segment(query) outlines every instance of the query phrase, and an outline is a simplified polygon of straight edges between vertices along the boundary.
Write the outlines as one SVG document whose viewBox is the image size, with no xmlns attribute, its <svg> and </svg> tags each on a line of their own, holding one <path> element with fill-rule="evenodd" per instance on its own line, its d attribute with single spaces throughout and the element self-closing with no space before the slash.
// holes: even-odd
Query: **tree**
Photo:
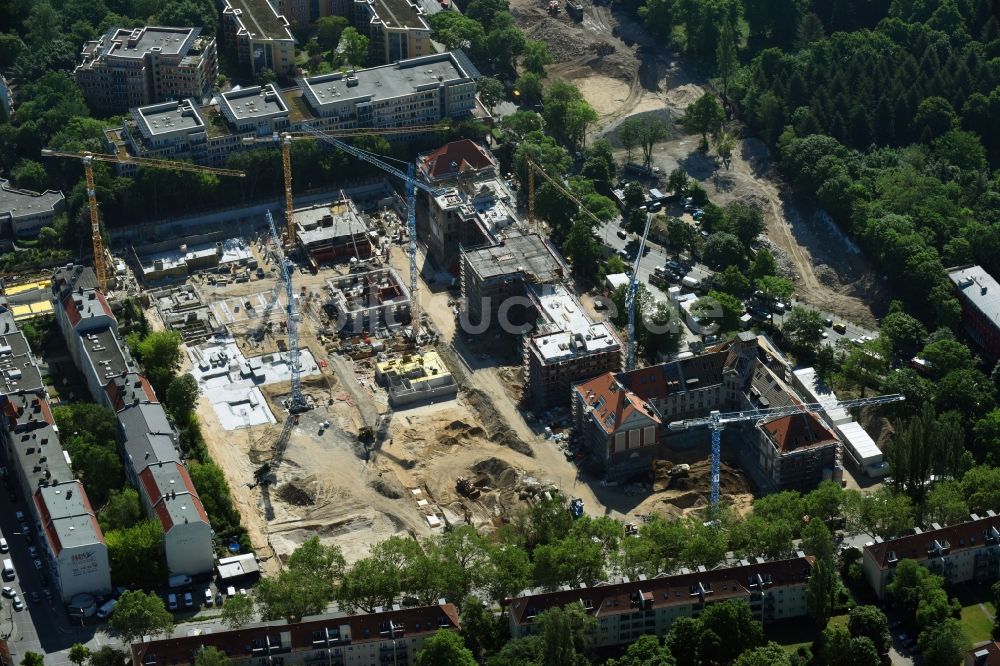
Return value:
<svg viewBox="0 0 1000 666">
<path fill-rule="evenodd" d="M 825 629 L 820 635 L 813 647 L 813 663 L 835 666 L 879 666 L 881 659 L 875 646 L 868 637 L 852 637 L 847 628 L 842 625 L 834 625 Z"/>
<path fill-rule="evenodd" d="M 880 328 L 880 334 L 890 341 L 893 353 L 908 358 L 914 355 L 923 345 L 927 335 L 926 328 L 915 318 L 902 311 L 902 305 L 894 302 L 900 308 L 883 317 Z"/>
<path fill-rule="evenodd" d="M 229 666 L 230 660 L 226 653 L 219 649 L 213 646 L 202 646 L 198 651 L 194 659 L 194 666 Z"/>
<path fill-rule="evenodd" d="M 359 32 L 353 26 L 344 28 L 341 33 L 340 40 L 337 49 L 342 52 L 347 63 L 356 68 L 364 67 L 368 58 L 369 38 Z"/>
<path fill-rule="evenodd" d="M 13 169 L 12 174 L 15 182 L 18 188 L 37 192 L 41 192 L 45 190 L 49 177 L 43 165 L 33 160 L 24 160 Z"/>
<path fill-rule="evenodd" d="M 893 492 L 890 488 L 884 486 L 873 492 L 865 493 L 847 490 L 844 494 L 844 513 L 847 520 L 848 529 L 863 532 L 869 536 L 887 538 L 901 533 L 913 525 L 913 507 L 907 495 Z"/>
<path fill-rule="evenodd" d="M 505 90 L 503 84 L 497 79 L 492 77 L 482 76 L 476 83 L 477 93 L 480 99 L 483 104 L 491 114 L 496 106 L 505 98 Z"/>
<path fill-rule="evenodd" d="M 732 666 L 792 666 L 791 656 L 785 650 L 781 645 L 770 641 L 767 645 L 742 652 Z"/>
<path fill-rule="evenodd" d="M 755 285 L 765 298 L 771 301 L 786 301 L 791 297 L 794 292 L 794 285 L 791 280 L 773 275 L 766 275 L 755 280 Z"/>
<path fill-rule="evenodd" d="M 158 520 L 143 520 L 128 528 L 111 530 L 105 533 L 109 562 L 115 572 L 116 580 L 120 583 L 141 586 L 154 586 L 167 578 L 167 571 L 163 556 L 163 547 L 164 537 L 162 528 Z"/>
<path fill-rule="evenodd" d="M 415 659 L 416 666 L 437 666 L 441 665 L 454 666 L 476 666 L 476 661 L 472 653 L 464 644 L 460 635 L 450 630 L 440 630 L 425 640 Z"/>
<path fill-rule="evenodd" d="M 817 627 L 825 627 L 834 612 L 834 602 L 839 581 L 837 572 L 833 562 L 829 559 L 818 559 L 815 563 L 807 585 L 806 598 L 809 612 Z"/>
<path fill-rule="evenodd" d="M 632 180 L 625 187 L 623 193 L 623 198 L 626 210 L 636 209 L 642 206 L 645 201 L 645 195 L 641 184 Z"/>
<path fill-rule="evenodd" d="M 943 480 L 935 483 L 927 493 L 923 509 L 925 520 L 929 522 L 934 522 L 944 525 L 953 525 L 968 519 L 970 511 L 959 480 Z"/>
<path fill-rule="evenodd" d="M 680 121 L 688 130 L 702 135 L 702 146 L 707 149 L 708 141 L 708 134 L 715 131 L 725 119 L 725 114 L 714 95 L 706 92 L 702 97 L 689 105 Z"/>
<path fill-rule="evenodd" d="M 927 98 L 920 102 L 913 120 L 914 137 L 923 141 L 941 136 L 958 125 L 958 119 L 953 109 L 948 101 L 941 97 L 933 96 Z"/>
<path fill-rule="evenodd" d="M 322 613 L 337 594 L 337 581 L 344 576 L 345 562 L 339 547 L 322 545 L 317 537 L 312 537 L 296 549 L 289 559 L 288 566 L 277 576 L 263 579 L 256 588 L 256 597 L 263 619 L 270 620 L 281 618 L 293 623 L 305 616 Z M 386 546 L 384 542 L 378 546 Z"/>
<path fill-rule="evenodd" d="M 718 232 L 710 235 L 705 244 L 702 256 L 704 263 L 714 270 L 720 270 L 730 265 L 741 267 L 745 266 L 744 246 L 734 234 L 723 232 Z"/>
<path fill-rule="evenodd" d="M 81 643 L 75 643 L 70 649 L 69 655 L 69 660 L 77 666 L 82 666 L 90 658 L 91 650 Z"/>
<path fill-rule="evenodd" d="M 140 341 L 134 350 L 137 354 L 155 391 L 159 394 L 165 394 L 170 381 L 180 365 L 182 338 L 178 332 L 169 330 L 151 332 Z"/>
<path fill-rule="evenodd" d="M 350 24 L 346 17 L 333 15 L 320 17 L 316 22 L 317 29 L 315 38 L 321 48 L 325 51 L 329 51 L 335 49 L 339 44 L 342 33 Z"/>
<path fill-rule="evenodd" d="M 945 412 L 954 410 L 962 414 L 967 422 L 982 416 L 995 404 L 996 392 L 992 383 L 981 371 L 974 369 L 964 369 L 949 372 L 940 380 L 937 387 L 935 405 L 939 411 Z"/>
<path fill-rule="evenodd" d="M 162 599 L 154 593 L 148 594 L 138 590 L 127 590 L 120 596 L 110 621 L 110 626 L 123 640 L 124 644 L 130 644 L 146 636 L 162 633 L 169 635 L 173 632 L 173 616 L 165 607 Z"/>
<path fill-rule="evenodd" d="M 677 167 L 668 174 L 667 187 L 675 196 L 682 197 L 687 191 L 689 183 L 689 178 L 685 170 L 681 167 Z"/>
<path fill-rule="evenodd" d="M 26 651 L 21 661 L 20 662 L 21 666 L 44 666 L 44 655 L 30 651 Z"/>
<path fill-rule="evenodd" d="M 593 235 L 591 221 L 579 217 L 572 225 L 563 246 L 564 252 L 568 257 L 575 273 L 581 276 L 593 278 L 600 258 L 600 248 Z"/>
<path fill-rule="evenodd" d="M 474 596 L 468 596 L 461 604 L 460 622 L 461 628 L 461 634 L 464 638 L 466 647 L 468 647 L 477 663 L 484 663 L 488 657 L 500 651 L 504 645 L 507 632 L 506 620 L 501 616 L 495 616 L 491 609 L 487 608 L 480 599 Z"/>
<path fill-rule="evenodd" d="M 888 625 L 888 621 L 885 615 L 879 608 L 869 605 L 860 605 L 851 609 L 849 613 L 848 629 L 852 637 L 866 637 L 872 641 L 879 655 L 887 654 L 891 645 L 892 638 Z"/>
<path fill-rule="evenodd" d="M 254 602 L 248 595 L 237 595 L 228 598 L 222 608 L 220 617 L 223 623 L 231 629 L 239 629 L 254 621 L 256 615 Z"/>
<path fill-rule="evenodd" d="M 930 626 L 919 634 L 918 643 L 922 656 L 922 662 L 931 666 L 952 666 L 960 662 L 967 642 L 960 622 L 954 618 L 947 618 L 943 622 Z"/>
<path fill-rule="evenodd" d="M 750 278 L 756 281 L 766 276 L 774 276 L 777 272 L 777 265 L 772 253 L 765 248 L 757 250 L 751 263 L 750 270 Z"/>
<path fill-rule="evenodd" d="M 740 318 L 744 311 L 742 303 L 738 298 L 729 294 L 713 290 L 694 303 L 691 311 L 700 319 L 709 320 L 708 327 L 712 323 L 717 323 L 722 331 L 730 331 L 737 330 L 740 326 Z"/>
<path fill-rule="evenodd" d="M 633 117 L 626 119 L 620 123 L 616 131 L 616 135 L 626 152 L 626 162 L 631 162 L 632 151 L 636 146 L 640 144 L 640 136 L 642 132 L 642 123 L 640 119 Z"/>
<path fill-rule="evenodd" d="M 542 639 L 542 650 L 543 662 L 547 666 L 579 666 L 587 661 L 583 656 L 588 650 L 591 633 L 595 630 L 596 621 L 584 609 L 580 603 L 574 603 L 561 608 L 557 606 L 540 613 L 535 620 Z"/>
<path fill-rule="evenodd" d="M 652 150 L 655 144 L 667 138 L 669 134 L 665 121 L 657 115 L 653 117 L 644 119 L 640 127 L 639 141 L 643 154 L 643 165 L 649 169 L 652 157 Z"/>
<path fill-rule="evenodd" d="M 738 237 L 745 247 L 749 248 L 753 242 L 764 230 L 765 226 L 761 211 L 742 202 L 736 201 L 725 207 L 725 214 L 729 230 Z"/>
<path fill-rule="evenodd" d="M 123 530 L 131 527 L 136 524 L 142 519 L 143 511 L 139 496 L 136 490 L 129 486 L 118 491 L 112 491 L 105 506 L 98 513 L 99 523 L 105 533 L 112 530 Z"/>
<path fill-rule="evenodd" d="M 510 598 L 522 591 L 530 584 L 531 576 L 531 564 L 527 554 L 522 548 L 507 544 L 499 544 L 487 549 L 487 559 L 482 576 L 484 588 L 488 595 L 490 600 L 497 604 L 502 604 L 506 598 Z"/>
<path fill-rule="evenodd" d="M 711 604 L 706 607 L 699 618 L 705 630 L 727 639 L 719 646 L 716 662 L 731 663 L 742 651 L 765 645 L 762 623 L 756 619 L 746 601 L 741 600 L 729 600 Z"/>
<path fill-rule="evenodd" d="M 174 377 L 167 386 L 166 397 L 166 404 L 175 418 L 179 419 L 193 411 L 196 405 L 199 393 L 198 383 L 192 375 L 185 373 Z"/>
<path fill-rule="evenodd" d="M 735 32 L 731 21 L 725 20 L 722 25 L 716 51 L 716 66 L 721 84 L 722 100 L 728 101 L 730 84 L 739 67 L 739 61 L 737 53 L 737 46 Z"/>
<path fill-rule="evenodd" d="M 110 646 L 106 645 L 91 653 L 89 664 L 92 666 L 126 666 L 130 661 L 124 651 L 115 649 Z"/>
<path fill-rule="evenodd" d="M 822 334 L 824 326 L 822 315 L 817 311 L 799 306 L 795 306 L 785 318 L 782 324 L 782 331 L 793 347 L 798 353 L 810 356 L 814 355 L 817 347 L 822 339 Z"/>
<path fill-rule="evenodd" d="M 515 72 L 515 66 L 516 58 L 524 51 L 526 40 L 523 33 L 514 25 L 506 25 L 490 30 L 486 36 L 485 49 L 488 59 L 496 71 L 509 76 Z M 508 12 L 505 16 L 511 16 Z"/>
<path fill-rule="evenodd" d="M 657 636 L 645 634 L 629 645 L 624 654 L 619 658 L 608 661 L 606 666 L 676 666 L 676 662 L 667 646 L 662 644 Z"/>
<path fill-rule="evenodd" d="M 543 114 L 547 127 L 561 143 L 572 149 L 582 144 L 587 127 L 598 119 L 597 114 L 575 86 L 564 81 L 556 81 L 549 86 L 544 96 L 544 109 Z"/>
<path fill-rule="evenodd" d="M 543 87 L 542 80 L 539 75 L 533 72 L 525 72 L 516 80 L 515 87 L 520 94 L 521 102 L 525 105 L 532 106 L 541 101 L 543 94 Z M 535 129 L 540 129 L 540 125 Z M 508 117 L 503 120 L 507 120 Z"/>
<path fill-rule="evenodd" d="M 545 41 L 529 40 L 525 42 L 524 49 L 522 56 L 522 63 L 527 72 L 533 73 L 542 78 L 546 77 L 546 66 L 552 63 L 553 61 L 548 49 L 548 45 Z"/>
</svg>

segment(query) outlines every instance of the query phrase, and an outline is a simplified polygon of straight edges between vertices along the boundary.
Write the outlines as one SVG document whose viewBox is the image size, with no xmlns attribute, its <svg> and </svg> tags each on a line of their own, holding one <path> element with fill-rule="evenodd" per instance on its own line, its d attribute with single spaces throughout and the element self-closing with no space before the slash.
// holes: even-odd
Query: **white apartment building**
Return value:
<svg viewBox="0 0 1000 666">
<path fill-rule="evenodd" d="M 915 527 L 912 535 L 885 540 L 878 537 L 864 546 L 862 566 L 866 578 L 879 598 L 885 599 L 886 587 L 891 580 L 896 567 L 902 559 L 912 559 L 936 574 L 942 576 L 948 584 L 971 582 L 987 586 L 1000 578 L 1000 516 L 990 509 L 984 517 L 972 513 L 968 522 L 943 527 L 934 522 L 928 531 Z"/>
<path fill-rule="evenodd" d="M 815 559 L 801 554 L 793 558 L 769 562 L 759 559 L 755 562 L 742 561 L 736 566 L 707 570 L 702 566 L 696 571 L 682 569 L 680 573 L 647 579 L 643 576 L 635 580 L 521 596 L 508 601 L 508 621 L 512 638 L 519 638 L 535 632 L 534 618 L 547 609 L 578 603 L 596 620 L 597 628 L 592 638 L 594 648 L 628 645 L 644 635 L 664 636 L 677 618 L 698 616 L 708 605 L 732 599 L 747 601 L 755 617 L 764 623 L 807 615 L 806 590 Z"/>
</svg>

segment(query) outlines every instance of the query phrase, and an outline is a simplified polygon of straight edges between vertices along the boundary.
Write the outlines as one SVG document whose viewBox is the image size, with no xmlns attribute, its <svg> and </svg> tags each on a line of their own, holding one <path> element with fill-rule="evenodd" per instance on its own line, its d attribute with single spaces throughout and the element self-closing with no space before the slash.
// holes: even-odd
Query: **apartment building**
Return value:
<svg viewBox="0 0 1000 666">
<path fill-rule="evenodd" d="M 199 106 L 192 100 L 182 100 L 176 104 L 134 109 L 123 125 L 105 130 L 106 141 L 113 153 L 124 151 L 137 157 L 166 157 L 223 167 L 231 154 L 272 145 L 254 140 L 283 131 L 302 131 L 305 125 L 324 130 L 413 126 L 433 124 L 448 118 L 460 118 L 471 114 L 475 105 L 475 78 L 479 75 L 463 56 L 444 53 L 381 67 L 300 79 L 294 87 L 279 90 L 272 84 L 217 94 L 215 104 Z M 423 133 L 416 131 L 408 135 L 392 135 L 392 139 L 406 139 Z M 125 173 L 134 168 L 123 164 L 118 171 Z"/>
<path fill-rule="evenodd" d="M 519 638 L 536 632 L 535 618 L 547 609 L 578 603 L 596 620 L 596 631 L 592 634 L 593 648 L 603 648 L 628 645 L 644 635 L 664 636 L 678 617 L 696 617 L 711 604 L 733 599 L 746 601 L 755 617 L 763 623 L 807 616 L 806 590 L 815 559 L 801 554 L 793 558 L 767 562 L 760 559 L 752 563 L 745 560 L 734 566 L 706 570 L 703 566 L 694 571 L 683 569 L 676 575 L 663 575 L 648 579 L 640 575 L 638 580 L 559 590 L 514 598 L 507 603 L 509 628 L 512 638 Z"/>
<path fill-rule="evenodd" d="M 148 381 L 137 372 L 137 366 L 120 340 L 117 322 L 103 294 L 92 286 L 96 281 L 91 269 L 71 265 L 57 270 L 53 275 L 52 290 L 60 306 L 55 308 L 56 319 L 75 363 L 83 374 L 94 401 L 116 412 L 119 448 L 127 479 L 138 491 L 148 516 L 159 521 L 165 534 L 164 546 L 167 566 L 171 573 L 194 575 L 213 570 L 214 554 L 209 520 L 176 447 L 176 433 Z"/>
<path fill-rule="evenodd" d="M 281 77 L 291 77 L 294 73 L 295 40 L 290 30 L 288 20 L 276 10 L 268 0 L 222 0 L 222 26 L 224 46 L 229 54 L 236 59 L 238 65 L 248 77 L 255 77 L 265 70 L 270 70 Z"/>
<path fill-rule="evenodd" d="M 417 0 L 354 0 L 352 8 L 353 21 L 358 30 L 369 38 L 369 63 L 389 64 L 434 53 L 435 51 L 430 39 L 431 29 L 426 20 L 426 12 Z"/>
<path fill-rule="evenodd" d="M 201 36 L 201 28 L 162 27 L 151 26 L 133 29 L 112 28 L 97 40 L 87 42 L 83 47 L 81 64 L 76 67 L 74 75 L 92 111 L 98 114 L 126 113 L 131 108 L 172 100 L 189 98 L 202 99 L 208 97 L 218 75 L 218 63 L 215 40 L 210 36 Z"/>
<path fill-rule="evenodd" d="M 0 439 L 11 490 L 18 489 L 24 501 L 25 522 L 39 533 L 39 559 L 50 574 L 61 600 L 67 602 L 79 593 L 105 594 L 111 590 L 111 573 L 106 544 L 83 485 L 74 478 L 69 457 L 61 445 L 54 418 L 35 363 L 23 334 L 18 330 L 10 312 L 0 312 L 0 326 L 5 332 L 0 338 L 0 361 L 5 366 L 4 375 L 10 372 L 8 365 L 14 358 L 23 375 L 16 382 L 6 381 L 0 389 Z"/>
<path fill-rule="evenodd" d="M 883 600 L 886 596 L 886 587 L 892 579 L 895 568 L 902 559 L 912 559 L 944 579 L 949 584 L 972 582 L 981 586 L 988 586 L 1000 577 L 1000 516 L 990 509 L 984 517 L 971 513 L 969 521 L 943 527 L 934 522 L 928 531 L 915 526 L 911 535 L 885 540 L 879 537 L 864 546 L 862 568 L 866 578 L 878 597 Z"/>
<path fill-rule="evenodd" d="M 16 238 L 30 238 L 37 237 L 39 230 L 44 226 L 51 226 L 55 217 L 65 209 L 65 198 L 61 191 L 50 190 L 40 193 L 11 187 L 8 180 L 0 179 L 0 235 Z"/>
<path fill-rule="evenodd" d="M 955 268 L 949 271 L 949 278 L 953 284 L 962 309 L 961 318 L 964 331 L 982 352 L 993 362 L 1000 360 L 1000 283 L 979 265 Z"/>
<path fill-rule="evenodd" d="M 595 322 L 587 315 L 578 299 L 561 284 L 551 285 L 528 285 L 527 293 L 539 316 L 535 329 L 524 336 L 522 346 L 526 392 L 531 402 L 542 408 L 567 405 L 571 385 L 575 382 L 609 372 L 621 370 L 623 345 L 612 325 L 606 321 Z"/>
<path fill-rule="evenodd" d="M 460 267 L 458 259 L 460 247 L 476 247 L 493 242 L 502 230 L 519 221 L 516 211 L 516 202 L 508 184 L 498 173 L 498 161 L 487 148 L 470 140 L 466 139 L 449 143 L 436 150 L 420 154 L 417 159 L 418 175 L 426 182 L 439 188 L 434 195 L 419 191 L 418 196 L 425 205 L 418 207 L 417 222 L 418 235 L 427 245 L 428 253 L 439 266 L 457 273 Z"/>
<path fill-rule="evenodd" d="M 527 284 L 552 284 L 570 276 L 569 268 L 555 249 L 541 235 L 512 232 L 484 246 L 460 249 L 461 270 L 460 275 L 461 290 L 465 312 L 471 328 L 487 330 L 499 328 L 499 314 L 516 327 L 529 325 L 535 318 L 534 308 L 526 293 Z"/>
<path fill-rule="evenodd" d="M 308 617 L 296 623 L 277 621 L 193 635 L 180 635 L 150 640 L 130 645 L 133 666 L 191 666 L 202 647 L 214 647 L 224 652 L 233 666 L 258 666 L 264 662 L 289 666 L 304 664 L 335 666 L 366 666 L 376 664 L 392 664 L 396 666 L 414 666 L 416 655 L 426 638 L 441 630 L 456 631 L 460 628 L 458 612 L 454 605 L 441 600 L 438 605 L 413 608 L 376 609 L 376 613 L 353 615 L 327 615 Z"/>
</svg>

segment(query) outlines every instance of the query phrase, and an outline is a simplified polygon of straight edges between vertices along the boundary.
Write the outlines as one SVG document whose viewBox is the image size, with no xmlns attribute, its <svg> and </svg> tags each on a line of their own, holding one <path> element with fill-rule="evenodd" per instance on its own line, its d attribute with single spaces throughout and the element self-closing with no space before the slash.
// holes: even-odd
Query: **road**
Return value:
<svg viewBox="0 0 1000 666">
<path fill-rule="evenodd" d="M 28 553 L 29 546 L 38 547 L 35 528 L 28 534 L 24 533 L 16 520 L 15 511 L 27 512 L 15 480 L 7 476 L 2 484 L 7 492 L 0 494 L 0 531 L 9 544 L 10 552 L 1 556 L 13 560 L 16 576 L 14 581 L 2 583 L 15 589 L 26 605 L 23 611 L 15 611 L 10 599 L 4 597 L 0 606 L 0 634 L 7 639 L 13 663 L 19 663 L 27 651 L 44 654 L 46 665 L 70 664 L 67 652 L 73 644 L 79 642 L 97 650 L 110 640 L 93 625 L 80 626 L 79 621 L 67 616 L 64 606 L 59 602 L 57 588 L 44 585 Z M 42 592 L 48 588 L 53 596 L 52 602 L 46 602 Z M 37 604 L 31 600 L 31 592 L 39 593 L 39 600 Z M 18 497 L 16 501 L 11 501 L 10 496 Z"/>
</svg>

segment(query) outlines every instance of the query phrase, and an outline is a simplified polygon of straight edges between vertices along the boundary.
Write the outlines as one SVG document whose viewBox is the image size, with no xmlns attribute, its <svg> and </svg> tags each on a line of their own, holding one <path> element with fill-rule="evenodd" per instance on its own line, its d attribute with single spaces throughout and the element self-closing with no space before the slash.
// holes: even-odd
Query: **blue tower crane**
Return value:
<svg viewBox="0 0 1000 666">
<path fill-rule="evenodd" d="M 281 248 L 281 240 L 276 228 L 271 212 L 267 210 L 266 215 L 275 249 L 276 256 L 278 260 L 280 273 L 285 286 L 287 302 L 286 311 L 286 321 L 289 343 L 289 363 L 291 375 L 291 397 L 289 405 L 289 412 L 293 414 L 299 413 L 308 409 L 308 405 L 302 392 L 301 383 L 301 374 L 297 328 L 298 320 L 298 313 L 294 297 L 291 273 L 288 262 Z"/>
</svg>

